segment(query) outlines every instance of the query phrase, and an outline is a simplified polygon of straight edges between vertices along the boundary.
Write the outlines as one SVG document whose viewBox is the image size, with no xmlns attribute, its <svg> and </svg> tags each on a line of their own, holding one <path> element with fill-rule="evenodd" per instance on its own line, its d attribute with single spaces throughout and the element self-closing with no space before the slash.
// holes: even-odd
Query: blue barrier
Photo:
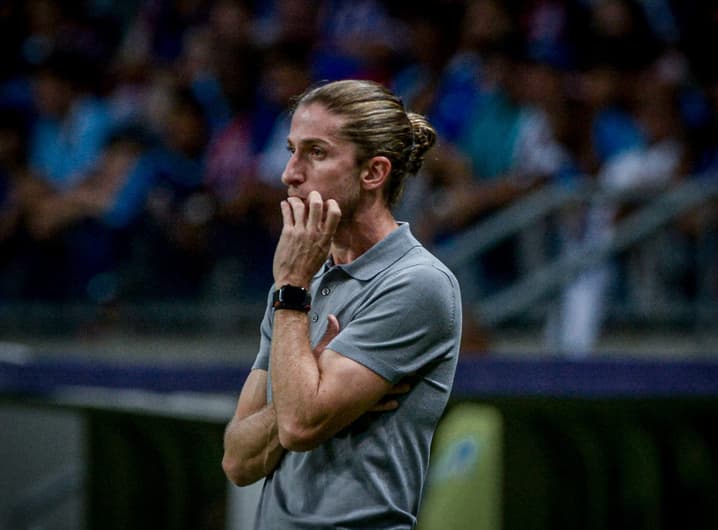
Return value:
<svg viewBox="0 0 718 530">
<path fill-rule="evenodd" d="M 599 359 L 573 361 L 554 358 L 528 359 L 512 359 L 484 357 L 460 359 L 454 387 L 454 397 L 461 398 L 480 396 L 543 396 L 600 398 L 623 397 L 718 396 L 718 362 L 709 360 Z M 50 356 L 34 357 L 16 361 L 0 360 L 0 392 L 44 394 L 63 387 L 101 387 L 115 389 L 137 389 L 158 392 L 180 391 L 235 394 L 239 391 L 249 371 L 249 366 L 215 362 L 129 363 L 116 361 L 65 359 Z"/>
<path fill-rule="evenodd" d="M 671 360 L 618 358 L 614 359 L 591 359 L 576 361 L 554 358 L 530 359 L 463 359 L 458 366 L 453 394 L 457 397 L 490 396 L 540 396 L 597 398 L 695 396 L 718 396 L 718 362 L 711 360 Z"/>
<path fill-rule="evenodd" d="M 177 391 L 223 393 L 235 393 L 239 391 L 249 371 L 248 367 L 214 363 L 193 363 L 152 364 L 91 360 L 63 360 L 52 358 L 38 358 L 21 362 L 10 362 L 0 361 L 0 392 L 46 394 L 63 387 L 99 387 L 115 389 L 135 389 L 159 392 L 173 392 Z"/>
</svg>

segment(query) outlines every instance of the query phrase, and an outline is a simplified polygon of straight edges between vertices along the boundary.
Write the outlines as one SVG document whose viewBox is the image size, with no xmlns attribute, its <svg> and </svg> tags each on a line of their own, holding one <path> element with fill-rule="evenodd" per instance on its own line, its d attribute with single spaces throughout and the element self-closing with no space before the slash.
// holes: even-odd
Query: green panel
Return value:
<svg viewBox="0 0 718 530">
<path fill-rule="evenodd" d="M 502 421 L 500 413 L 494 408 L 475 404 L 463 404 L 455 407 L 447 414 L 436 434 L 428 485 L 419 519 L 420 530 L 498 530 L 501 525 L 502 463 Z"/>
</svg>

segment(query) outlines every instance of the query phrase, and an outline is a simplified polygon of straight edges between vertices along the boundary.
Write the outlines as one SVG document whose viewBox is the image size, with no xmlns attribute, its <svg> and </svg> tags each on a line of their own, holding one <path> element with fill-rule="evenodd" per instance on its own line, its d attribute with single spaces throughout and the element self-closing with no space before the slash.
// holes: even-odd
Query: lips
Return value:
<svg viewBox="0 0 718 530">
<path fill-rule="evenodd" d="M 288 198 L 296 198 L 302 201 L 305 205 L 308 204 L 308 198 L 306 197 L 304 197 L 298 194 L 288 193 Z"/>
</svg>

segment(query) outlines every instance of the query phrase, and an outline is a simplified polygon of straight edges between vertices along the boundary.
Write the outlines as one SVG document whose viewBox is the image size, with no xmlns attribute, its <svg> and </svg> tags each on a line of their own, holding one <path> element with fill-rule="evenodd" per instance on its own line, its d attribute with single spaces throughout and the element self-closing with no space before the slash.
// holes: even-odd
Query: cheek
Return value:
<svg viewBox="0 0 718 530">
<path fill-rule="evenodd" d="M 342 177 L 338 179 L 335 187 L 337 194 L 342 200 L 346 204 L 355 202 L 358 198 L 360 194 L 360 183 L 358 170 L 353 166 L 347 169 L 342 173 Z"/>
<path fill-rule="evenodd" d="M 337 162 L 338 163 L 326 164 L 319 163 L 314 166 L 314 173 L 316 177 L 316 184 L 328 190 L 332 190 L 336 192 L 348 191 L 348 188 L 356 185 L 358 179 L 355 167 L 350 164 Z"/>
</svg>

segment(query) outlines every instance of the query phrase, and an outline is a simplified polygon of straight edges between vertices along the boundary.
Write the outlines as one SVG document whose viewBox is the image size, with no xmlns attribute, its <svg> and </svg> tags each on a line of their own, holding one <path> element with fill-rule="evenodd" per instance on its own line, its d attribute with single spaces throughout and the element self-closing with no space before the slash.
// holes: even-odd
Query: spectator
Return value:
<svg viewBox="0 0 718 530">
<path fill-rule="evenodd" d="M 640 83 L 636 85 L 630 111 L 636 125 L 636 138 L 615 149 L 614 153 L 606 158 L 597 175 L 597 183 L 602 190 L 625 196 L 631 192 L 641 191 L 643 195 L 664 188 L 679 177 L 685 155 L 674 86 L 661 77 L 661 73 L 653 64 L 643 69 Z M 574 281 L 568 284 L 563 294 L 557 333 L 550 345 L 570 356 L 583 357 L 591 352 L 599 337 L 611 288 L 616 286 L 616 262 L 604 262 L 580 273 Z M 617 204 L 604 203 L 595 205 L 587 212 L 586 229 L 582 237 L 583 244 L 604 241 L 613 235 L 616 221 L 626 214 L 629 203 L 621 202 Z M 644 269 L 643 276 L 650 275 Z"/>
<path fill-rule="evenodd" d="M 494 88 L 485 93 L 469 113 L 471 117 L 453 157 L 444 157 L 432 169 L 440 172 L 446 182 L 443 201 L 437 205 L 429 222 L 434 231 L 437 242 L 524 195 L 558 169 L 555 161 L 544 162 L 541 157 L 555 147 L 555 141 L 546 116 L 528 104 L 523 93 L 522 65 L 509 50 L 492 52 L 485 60 L 486 70 Z M 489 253 L 482 263 L 484 270 L 479 277 L 479 288 L 485 293 L 492 291 L 515 277 L 513 247 L 503 246 Z"/>
<path fill-rule="evenodd" d="M 195 26 L 187 31 L 183 43 L 183 50 L 178 60 L 177 68 L 179 80 L 190 87 L 196 98 L 202 105 L 209 124 L 211 137 L 231 121 L 234 113 L 246 109 L 253 97 L 257 79 L 258 59 L 259 52 L 251 41 L 251 13 L 247 6 L 235 0 L 221 0 L 209 7 L 208 22 Z"/>
<path fill-rule="evenodd" d="M 107 108 L 103 101 L 93 94 L 91 84 L 98 72 L 94 65 L 85 57 L 72 53 L 58 52 L 41 65 L 34 77 L 35 100 L 38 115 L 33 125 L 29 147 L 29 165 L 39 179 L 55 190 L 68 190 L 84 180 L 96 162 L 112 129 L 112 122 Z"/>
<path fill-rule="evenodd" d="M 262 2 L 257 6 L 258 12 L 253 22 L 253 41 L 260 47 L 264 49 L 270 48 L 281 42 L 290 42 L 304 49 L 313 47 L 318 41 L 318 35 L 321 6 L 317 10 L 317 3 L 310 0 L 274 0 L 270 2 Z"/>
<path fill-rule="evenodd" d="M 391 77 L 392 67 L 398 54 L 400 54 L 403 40 L 400 22 L 393 19 L 384 2 L 376 0 L 326 0 L 322 3 L 319 21 L 319 33 L 313 55 L 312 74 L 315 80 L 336 80 L 346 78 L 363 78 L 386 83 Z"/>
<path fill-rule="evenodd" d="M 214 213 L 214 204 L 203 185 L 203 179 L 209 135 L 209 127 L 202 107 L 189 89 L 177 87 L 171 94 L 168 115 L 157 147 L 145 154 L 143 171 L 147 172 L 147 179 L 153 183 L 148 195 L 145 228 L 147 257 L 152 269 L 150 277 L 138 282 L 139 296 L 194 298 L 201 295 L 205 276 L 209 269 L 210 250 L 208 232 Z"/>
</svg>

